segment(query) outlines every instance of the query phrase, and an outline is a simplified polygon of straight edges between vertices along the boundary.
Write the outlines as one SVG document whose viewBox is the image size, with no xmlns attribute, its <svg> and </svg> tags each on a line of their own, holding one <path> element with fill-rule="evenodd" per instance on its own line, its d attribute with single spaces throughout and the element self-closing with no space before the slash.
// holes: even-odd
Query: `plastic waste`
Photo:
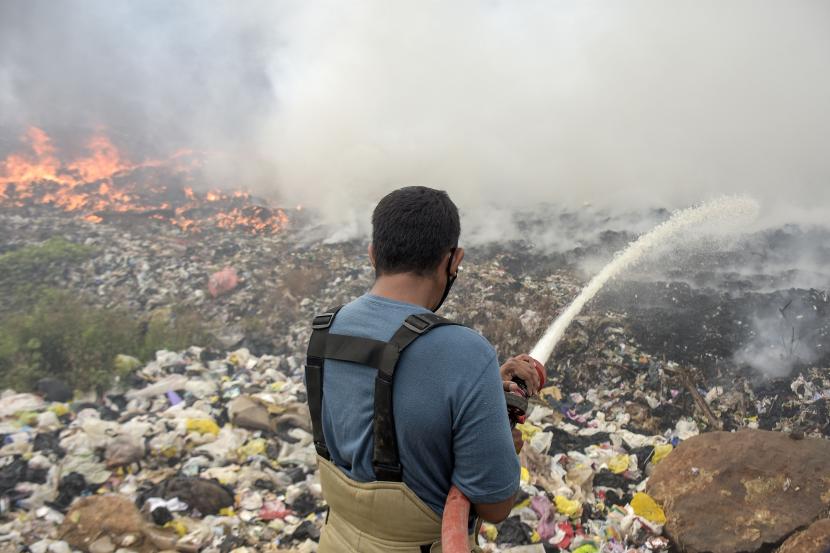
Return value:
<svg viewBox="0 0 830 553">
<path fill-rule="evenodd" d="M 655 464 L 659 463 L 663 459 L 670 454 L 674 447 L 670 444 L 664 444 L 655 446 L 653 455 L 651 461 Z"/>
<path fill-rule="evenodd" d="M 228 415 L 232 424 L 251 430 L 260 430 L 272 432 L 276 430 L 276 421 L 272 419 L 271 415 L 268 408 L 262 401 L 247 395 L 240 395 L 232 400 L 228 405 Z"/>
<path fill-rule="evenodd" d="M 666 517 L 661 507 L 647 494 L 643 492 L 637 492 L 631 500 L 631 506 L 637 516 L 643 517 L 647 520 L 656 524 L 662 525 L 666 523 Z"/>
<path fill-rule="evenodd" d="M 238 275 L 235 269 L 231 267 L 227 267 L 214 273 L 209 277 L 208 284 L 208 293 L 214 298 L 229 293 L 237 287 L 239 280 Z"/>
<path fill-rule="evenodd" d="M 569 517 L 575 518 L 580 516 L 582 511 L 582 504 L 578 501 L 572 500 L 560 495 L 555 497 L 554 501 L 557 511 Z"/>
</svg>

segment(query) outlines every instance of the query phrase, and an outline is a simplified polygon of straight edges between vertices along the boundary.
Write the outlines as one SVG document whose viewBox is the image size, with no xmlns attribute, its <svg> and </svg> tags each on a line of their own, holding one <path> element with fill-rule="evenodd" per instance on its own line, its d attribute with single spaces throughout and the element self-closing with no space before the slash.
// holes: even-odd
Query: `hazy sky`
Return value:
<svg viewBox="0 0 830 553">
<path fill-rule="evenodd" d="M 96 128 L 104 128 L 136 158 L 186 145 L 212 152 L 211 175 L 229 186 L 248 186 L 288 202 L 315 205 L 337 215 L 360 209 L 389 189 L 406 184 L 423 184 L 448 189 L 462 206 L 498 205 L 524 207 L 542 202 L 632 207 L 645 204 L 678 207 L 724 192 L 747 192 L 760 199 L 768 213 L 780 214 L 799 204 L 826 220 L 830 193 L 830 3 L 823 0 L 556 1 L 231 1 L 91 0 L 72 2 L 6 0 L 0 4 L 0 152 L 13 149 L 24 126 L 38 124 L 69 149 Z"/>
</svg>

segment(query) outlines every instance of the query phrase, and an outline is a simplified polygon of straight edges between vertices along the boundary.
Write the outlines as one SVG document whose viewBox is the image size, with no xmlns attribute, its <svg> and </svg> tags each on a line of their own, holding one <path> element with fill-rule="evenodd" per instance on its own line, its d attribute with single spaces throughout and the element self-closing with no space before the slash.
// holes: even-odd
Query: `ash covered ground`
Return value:
<svg viewBox="0 0 830 553">
<path fill-rule="evenodd" d="M 195 232 L 133 215 L 114 215 L 97 224 L 37 206 L 0 210 L 0 282 L 5 290 L 0 313 L 6 324 L 28 314 L 42 290 L 63 290 L 80 302 L 135 321 L 139 334 L 186 323 L 198 325 L 200 341 L 165 351 L 120 356 L 116 379 L 86 380 L 92 390 L 61 398 L 54 388 L 33 396 L 24 374 L 0 401 L 0 551 L 155 551 L 314 550 L 325 513 L 316 479 L 302 384 L 302 365 L 311 316 L 366 292 L 372 281 L 364 240 L 330 243 L 308 212 L 289 212 L 290 223 L 280 232 L 261 234 L 212 227 Z M 491 552 L 535 543 L 546 551 L 668 551 L 678 547 L 668 538 L 683 534 L 672 517 L 643 505 L 649 478 L 670 450 L 703 431 L 752 428 L 780 431 L 801 439 L 830 437 L 829 304 L 830 231 L 788 225 L 715 245 L 702 240 L 681 251 L 662 252 L 606 287 L 573 324 L 548 365 L 549 383 L 522 429 L 526 439 L 522 493 L 511 517 L 500 526 L 484 525 L 480 541 Z M 595 270 L 651 224 L 669 216 L 660 210 L 622 216 L 543 209 L 521 218 L 521 240 L 469 244 L 464 267 L 442 314 L 477 329 L 495 345 L 501 358 L 528 351 Z M 91 531 L 77 522 L 86 512 L 120 511 L 120 519 Z M 54 245 L 83 247 L 76 255 L 39 255 Z M 762 543 L 778 545 L 801 525 Z M 192 480 L 206 488 L 195 497 Z"/>
</svg>

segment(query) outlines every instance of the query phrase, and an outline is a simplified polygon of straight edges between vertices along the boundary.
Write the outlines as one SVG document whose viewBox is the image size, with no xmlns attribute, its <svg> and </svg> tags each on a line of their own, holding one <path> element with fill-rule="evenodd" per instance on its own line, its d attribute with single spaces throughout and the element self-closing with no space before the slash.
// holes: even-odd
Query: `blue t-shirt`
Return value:
<svg viewBox="0 0 830 553">
<path fill-rule="evenodd" d="M 473 330 L 460 326 L 442 326 L 415 340 L 403 353 L 394 372 L 393 410 L 404 483 L 440 516 L 451 484 L 455 485 L 474 503 L 496 503 L 511 497 L 519 487 L 520 465 L 513 446 L 496 352 L 487 340 Z M 373 439 L 373 401 L 376 370 L 367 366 L 328 359 L 325 364 L 323 403 L 323 430 L 332 461 L 352 479 L 362 482 L 375 481 L 372 465 Z M 410 314 L 428 312 L 423 307 L 367 294 L 342 307 L 330 332 L 388 341 Z"/>
</svg>

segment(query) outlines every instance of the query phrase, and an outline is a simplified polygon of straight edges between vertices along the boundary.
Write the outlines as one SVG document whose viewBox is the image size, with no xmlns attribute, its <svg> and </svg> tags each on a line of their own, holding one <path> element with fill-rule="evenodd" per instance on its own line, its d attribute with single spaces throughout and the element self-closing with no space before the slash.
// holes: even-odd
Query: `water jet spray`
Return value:
<svg viewBox="0 0 830 553">
<path fill-rule="evenodd" d="M 607 282 L 654 250 L 656 246 L 671 240 L 684 239 L 683 231 L 707 223 L 729 220 L 750 220 L 758 216 L 759 204 L 751 198 L 739 196 L 729 196 L 720 198 L 700 205 L 675 212 L 669 219 L 629 244 L 627 248 L 617 253 L 612 260 L 595 276 L 589 282 L 578 295 L 553 322 L 532 350 L 529 355 L 544 365 L 549 359 L 556 346 L 573 320 L 590 300 L 600 291 Z"/>
</svg>

